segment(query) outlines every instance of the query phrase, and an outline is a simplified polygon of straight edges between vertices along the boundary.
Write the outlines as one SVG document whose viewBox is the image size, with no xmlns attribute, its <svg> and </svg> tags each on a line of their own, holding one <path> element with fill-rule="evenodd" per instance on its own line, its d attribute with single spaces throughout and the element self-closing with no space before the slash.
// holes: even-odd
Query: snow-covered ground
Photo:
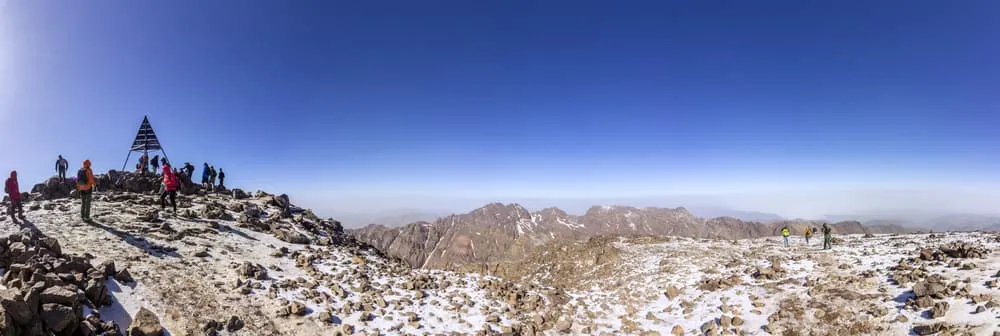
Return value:
<svg viewBox="0 0 1000 336">
<path fill-rule="evenodd" d="M 946 316 L 932 319 L 926 309 L 915 310 L 906 306 L 913 283 L 900 287 L 891 280 L 892 268 L 902 262 L 954 280 L 968 281 L 972 297 L 983 293 L 996 302 L 997 289 L 987 287 L 986 281 L 995 280 L 1000 263 L 998 235 L 986 233 L 919 235 L 837 236 L 845 241 L 825 251 L 820 238 L 808 244 L 794 237 L 788 249 L 777 238 L 731 241 L 678 238 L 645 240 L 624 238 L 611 243 L 620 253 L 599 271 L 583 272 L 581 279 L 558 290 L 529 280 L 508 281 L 476 274 L 429 270 L 412 270 L 373 251 L 353 246 L 292 245 L 268 233 L 243 228 L 235 221 L 168 216 L 155 224 L 136 219 L 156 204 L 150 194 L 130 201 L 113 202 L 101 197 L 96 198 L 93 225 L 78 220 L 78 201 L 69 199 L 25 203 L 29 224 L 60 241 L 64 252 L 92 255 L 94 265 L 108 259 L 129 270 L 137 282 L 131 287 L 108 280 L 115 304 L 101 309 L 102 316 L 126 327 L 142 306 L 156 313 L 172 335 L 199 335 L 208 320 L 225 321 L 236 315 L 247 325 L 231 335 L 329 335 L 339 331 L 364 331 L 369 334 L 398 335 L 474 334 L 484 330 L 497 332 L 531 328 L 542 334 L 637 335 L 702 334 L 704 330 L 755 335 L 779 334 L 842 335 L 909 335 L 914 326 L 945 322 L 968 334 L 989 335 L 999 330 L 995 305 L 975 313 L 985 303 L 954 296 L 939 299 L 950 304 Z M 954 259 L 974 267 L 954 267 L 947 262 L 913 261 L 921 248 L 933 248 L 954 242 L 966 242 L 992 250 L 985 259 Z M 189 209 L 199 214 L 208 202 L 256 204 L 269 214 L 277 211 L 263 199 L 235 200 L 228 196 L 189 197 Z M 267 278 L 246 280 L 237 270 L 247 263 L 266 268 Z M 0 222 L 0 234 L 8 234 L 18 229 L 9 219 Z M 306 306 L 302 312 L 289 311 L 292 302 Z M 555 274 L 544 269 L 536 273 L 538 280 Z M 773 276 L 756 276 L 759 270 L 777 270 Z M 297 227 L 287 218 L 284 225 Z"/>
<path fill-rule="evenodd" d="M 950 308 L 943 318 L 931 319 L 926 309 L 912 310 L 905 307 L 906 299 L 912 296 L 911 284 L 901 287 L 892 282 L 890 268 L 902 260 L 918 257 L 920 248 L 932 248 L 953 242 L 979 244 L 995 252 L 1000 245 L 998 235 L 982 233 L 938 233 L 936 238 L 920 235 L 838 236 L 845 241 L 829 250 L 822 250 L 822 241 L 813 240 L 808 244 L 793 237 L 793 245 L 787 248 L 776 238 L 728 242 L 676 238 L 668 242 L 648 244 L 623 241 L 616 244 L 623 252 L 618 271 L 609 279 L 594 279 L 569 292 L 573 299 L 569 305 L 579 307 L 576 312 L 575 332 L 619 334 L 623 332 L 637 334 L 644 332 L 699 334 L 706 328 L 748 335 L 786 334 L 852 334 L 909 335 L 914 326 L 944 322 L 976 335 L 990 335 L 999 330 L 997 317 L 1000 309 L 994 308 L 975 314 L 978 304 L 966 298 L 949 297 Z M 986 281 L 995 280 L 1000 268 L 1000 254 L 994 252 L 985 259 L 958 259 L 962 264 L 973 263 L 977 265 L 973 270 L 950 267 L 945 263 L 924 265 L 929 274 L 939 273 L 950 279 L 968 281 L 972 289 L 971 296 L 986 294 L 996 303 L 998 290 L 984 286 Z M 757 268 L 770 268 L 769 258 L 778 258 L 782 271 L 774 279 L 754 278 Z M 738 279 L 732 286 L 720 285 L 718 289 L 699 287 L 704 281 L 714 279 Z M 675 297 L 668 297 L 666 290 L 672 286 L 679 290 Z M 729 323 L 734 316 L 744 321 L 739 327 Z M 717 326 L 725 319 L 729 328 Z"/>
</svg>

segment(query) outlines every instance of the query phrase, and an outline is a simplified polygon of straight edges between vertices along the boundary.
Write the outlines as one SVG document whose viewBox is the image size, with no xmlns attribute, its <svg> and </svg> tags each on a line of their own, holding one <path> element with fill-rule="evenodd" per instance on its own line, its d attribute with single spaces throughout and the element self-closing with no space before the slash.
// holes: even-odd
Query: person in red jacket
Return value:
<svg viewBox="0 0 1000 336">
<path fill-rule="evenodd" d="M 5 187 L 5 192 L 7 193 L 9 200 L 8 214 L 12 219 L 14 223 L 18 223 L 17 219 L 15 216 L 15 208 L 17 211 L 19 216 L 22 220 L 25 219 L 23 212 L 23 208 L 21 200 L 21 195 L 18 184 L 16 171 L 12 171 L 9 178 L 6 180 Z"/>
<path fill-rule="evenodd" d="M 179 184 L 176 176 L 168 163 L 163 166 L 163 177 L 164 191 L 160 194 L 161 209 L 165 211 L 166 205 L 166 200 L 168 195 L 175 214 L 177 211 L 176 197 Z"/>
</svg>

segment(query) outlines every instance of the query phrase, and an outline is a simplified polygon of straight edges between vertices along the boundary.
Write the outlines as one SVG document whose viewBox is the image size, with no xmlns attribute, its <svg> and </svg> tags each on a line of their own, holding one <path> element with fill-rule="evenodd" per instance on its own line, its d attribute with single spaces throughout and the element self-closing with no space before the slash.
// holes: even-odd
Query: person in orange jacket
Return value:
<svg viewBox="0 0 1000 336">
<path fill-rule="evenodd" d="M 25 219 L 23 212 L 23 208 L 21 200 L 21 195 L 18 184 L 16 171 L 11 171 L 10 176 L 5 183 L 5 191 L 8 195 L 9 201 L 8 214 L 16 225 L 18 222 L 15 216 L 15 209 L 22 220 Z"/>
<path fill-rule="evenodd" d="M 88 159 L 83 162 L 83 167 L 78 171 L 76 185 L 82 201 L 81 208 L 81 219 L 85 221 L 91 221 L 90 212 L 93 192 L 96 186 L 96 184 L 91 167 L 91 163 Z"/>
</svg>

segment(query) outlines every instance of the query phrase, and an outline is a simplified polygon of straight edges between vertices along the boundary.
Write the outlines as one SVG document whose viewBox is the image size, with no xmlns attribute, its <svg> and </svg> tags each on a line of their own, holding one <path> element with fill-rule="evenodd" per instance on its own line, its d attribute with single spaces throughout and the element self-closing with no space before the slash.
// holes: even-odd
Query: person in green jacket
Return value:
<svg viewBox="0 0 1000 336">
<path fill-rule="evenodd" d="M 822 229 L 824 237 L 824 246 L 823 248 L 824 250 L 833 248 L 832 247 L 832 236 L 831 238 L 832 228 L 826 223 L 824 223 Z"/>
</svg>

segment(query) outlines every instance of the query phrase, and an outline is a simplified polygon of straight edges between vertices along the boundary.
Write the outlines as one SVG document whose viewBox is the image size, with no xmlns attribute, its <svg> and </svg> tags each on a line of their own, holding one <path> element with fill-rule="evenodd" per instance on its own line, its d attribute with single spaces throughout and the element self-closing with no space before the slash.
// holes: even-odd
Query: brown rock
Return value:
<svg viewBox="0 0 1000 336">
<path fill-rule="evenodd" d="M 163 336 L 163 329 L 157 316 L 152 312 L 143 307 L 136 313 L 129 330 L 129 336 Z"/>
</svg>

